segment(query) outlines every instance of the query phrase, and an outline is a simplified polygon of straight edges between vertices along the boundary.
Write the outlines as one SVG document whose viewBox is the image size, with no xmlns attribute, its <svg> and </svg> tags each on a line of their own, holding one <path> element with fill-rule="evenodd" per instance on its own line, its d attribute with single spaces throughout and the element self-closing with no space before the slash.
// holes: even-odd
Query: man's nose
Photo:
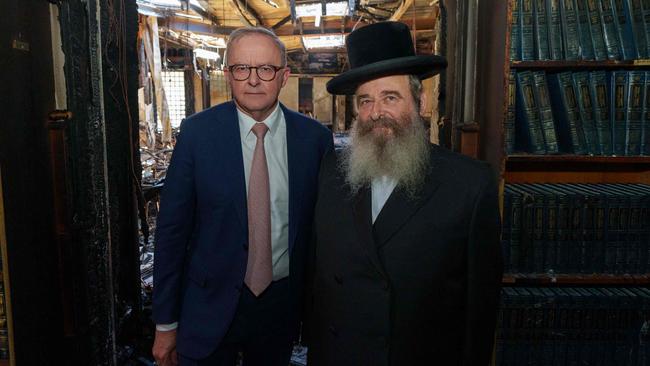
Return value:
<svg viewBox="0 0 650 366">
<path fill-rule="evenodd" d="M 383 117 L 383 107 L 382 103 L 378 102 L 375 102 L 372 104 L 372 108 L 370 116 L 373 121 L 379 120 L 379 119 Z"/>
<path fill-rule="evenodd" d="M 255 68 L 251 68 L 250 71 L 250 75 L 247 81 L 250 85 L 255 86 L 259 84 L 260 82 L 260 80 L 257 74 L 257 69 Z"/>
</svg>

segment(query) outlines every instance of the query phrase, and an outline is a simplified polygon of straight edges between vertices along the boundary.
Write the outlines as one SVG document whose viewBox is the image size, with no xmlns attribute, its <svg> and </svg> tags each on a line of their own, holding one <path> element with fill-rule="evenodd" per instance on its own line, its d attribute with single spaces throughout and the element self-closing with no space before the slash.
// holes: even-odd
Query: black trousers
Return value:
<svg viewBox="0 0 650 366">
<path fill-rule="evenodd" d="M 243 354 L 243 366 L 288 366 L 292 349 L 289 327 L 290 321 L 289 280 L 286 278 L 272 283 L 259 297 L 255 297 L 248 288 L 244 286 L 234 318 L 226 335 L 221 343 L 213 353 L 205 359 L 199 360 L 190 359 L 179 354 L 179 366 L 235 366 L 239 352 Z"/>
</svg>

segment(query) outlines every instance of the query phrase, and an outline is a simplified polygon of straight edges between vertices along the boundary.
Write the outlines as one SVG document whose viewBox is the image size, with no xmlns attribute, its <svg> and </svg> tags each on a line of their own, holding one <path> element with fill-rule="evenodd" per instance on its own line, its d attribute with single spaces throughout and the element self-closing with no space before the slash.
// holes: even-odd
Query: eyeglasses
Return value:
<svg viewBox="0 0 650 366">
<path fill-rule="evenodd" d="M 252 69 L 255 69 L 257 74 L 258 78 L 264 81 L 272 81 L 275 77 L 278 71 L 285 68 L 272 65 L 267 65 L 253 66 L 242 64 L 236 64 L 228 67 L 228 69 L 232 75 L 234 79 L 238 81 L 242 81 L 246 80 L 250 77 Z"/>
</svg>

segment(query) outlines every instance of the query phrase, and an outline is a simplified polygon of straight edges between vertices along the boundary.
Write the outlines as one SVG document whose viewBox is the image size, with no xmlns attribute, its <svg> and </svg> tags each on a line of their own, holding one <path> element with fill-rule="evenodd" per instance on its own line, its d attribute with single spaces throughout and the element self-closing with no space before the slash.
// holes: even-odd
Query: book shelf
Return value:
<svg viewBox="0 0 650 366">
<path fill-rule="evenodd" d="M 624 240 L 640 234 L 639 244 L 647 240 L 641 226 L 629 226 L 628 233 L 617 227 L 621 242 L 607 254 L 615 253 L 616 260 L 607 262 L 590 246 L 599 241 L 593 238 L 599 228 L 586 226 L 585 222 L 597 222 L 592 216 L 577 216 L 583 220 L 574 229 L 570 218 L 565 229 L 580 238 L 574 242 L 570 234 L 561 244 L 556 227 L 553 235 L 543 231 L 552 220 L 559 222 L 560 211 L 551 211 L 546 205 L 560 200 L 560 194 L 568 199 L 581 198 L 579 209 L 596 215 L 597 205 L 582 203 L 594 198 L 607 200 L 611 194 L 622 200 L 627 199 L 625 189 L 636 184 L 650 185 L 650 156 L 638 154 L 599 154 L 588 151 L 578 154 L 568 153 L 563 148 L 536 154 L 507 146 L 514 135 L 507 131 L 512 120 L 516 127 L 521 115 L 513 116 L 523 97 L 513 95 L 512 85 L 519 87 L 520 80 L 512 77 L 519 73 L 542 74 L 549 80 L 551 75 L 602 72 L 608 76 L 618 71 L 649 73 L 650 65 L 648 57 L 626 60 L 527 60 L 511 59 L 513 23 L 522 13 L 513 14 L 513 9 L 527 1 L 529 10 L 553 3 L 562 6 L 570 2 L 577 7 L 582 0 L 494 0 L 479 3 L 477 50 L 477 119 L 479 127 L 479 158 L 488 161 L 496 170 L 501 180 L 501 206 L 504 225 L 520 225 L 520 246 L 504 249 L 504 259 L 507 265 L 516 254 L 519 262 L 508 268 L 502 279 L 503 291 L 494 365 L 544 365 L 597 364 L 590 357 L 599 352 L 604 359 L 607 347 L 618 344 L 604 364 L 650 365 L 650 347 L 637 345 L 614 334 L 631 334 L 646 339 L 634 330 L 617 328 L 623 321 L 603 321 L 596 326 L 596 309 L 612 308 L 621 313 L 636 306 L 640 319 L 649 320 L 650 272 L 642 269 L 647 258 L 634 260 L 634 255 L 650 248 L 646 242 L 633 255 Z M 525 210 L 521 209 L 519 222 L 509 216 L 514 192 L 524 198 L 530 192 L 530 220 L 527 228 Z M 551 254 L 554 259 L 560 258 L 560 244 L 565 246 L 564 270 L 545 268 L 548 263 L 557 264 L 546 257 L 546 247 L 536 253 L 539 243 L 557 245 Z M 560 314 L 583 324 L 577 327 L 554 317 Z M 621 349 L 626 349 L 633 361 L 619 362 Z M 595 0 L 595 4 L 616 6 L 617 0 Z M 558 121 L 554 95 L 550 95 L 554 122 Z M 610 249 L 608 239 L 600 239 L 603 253 Z M 543 112 L 541 103 L 535 103 L 539 120 Z M 636 264 L 633 270 L 625 269 L 630 260 Z M 630 188 L 630 192 L 641 197 L 643 193 Z M 569 29 L 572 24 L 562 23 L 562 30 Z M 624 260 L 619 261 L 618 251 L 624 252 Z M 628 7 L 638 0 L 624 0 Z M 529 230 L 525 245 L 522 232 Z M 542 124 L 543 142 L 548 139 Z M 506 246 L 516 241 L 508 236 Z M 590 252 L 586 259 L 575 257 Z M 550 94 L 562 88 L 548 88 Z M 600 193 L 594 185 L 606 187 Z M 605 219 L 605 234 L 609 226 L 610 222 Z M 648 200 L 640 204 L 645 211 Z M 531 22 L 536 23 L 540 18 L 535 16 Z M 644 89 L 650 83 L 646 76 Z M 573 216 L 574 205 L 568 211 Z M 530 25 L 529 32 L 537 29 Z M 512 231 L 501 235 L 514 235 Z M 602 337 L 600 343 L 593 340 Z M 557 357 L 554 361 L 545 357 Z"/>
</svg>

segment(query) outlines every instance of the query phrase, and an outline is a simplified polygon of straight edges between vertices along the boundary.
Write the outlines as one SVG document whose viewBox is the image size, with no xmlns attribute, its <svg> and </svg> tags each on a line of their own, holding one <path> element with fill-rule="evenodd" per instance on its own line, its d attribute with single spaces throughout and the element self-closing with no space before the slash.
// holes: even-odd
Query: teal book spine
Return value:
<svg viewBox="0 0 650 366">
<path fill-rule="evenodd" d="M 516 107 L 516 122 L 515 126 L 516 140 L 516 149 L 535 154 L 546 154 L 543 132 L 540 121 L 534 90 L 534 81 L 532 72 L 527 71 L 517 72 L 516 77 L 517 82 L 516 87 L 517 94 Z"/>
<path fill-rule="evenodd" d="M 521 0 L 513 0 L 512 3 L 511 19 L 510 42 L 510 53 L 509 57 L 511 61 L 516 60 L 521 60 L 521 33 L 520 16 Z"/>
<path fill-rule="evenodd" d="M 552 60 L 563 60 L 562 32 L 562 20 L 560 10 L 560 0 L 547 0 L 547 13 L 549 21 L 549 46 Z"/>
<path fill-rule="evenodd" d="M 516 99 L 516 72 L 512 69 L 509 74 L 508 83 L 508 93 L 507 98 L 508 98 L 506 122 L 504 128 L 506 154 L 512 154 L 515 149 L 515 139 Z"/>
<path fill-rule="evenodd" d="M 648 35 L 646 31 L 644 20 L 643 11 L 641 0 L 629 0 L 629 2 L 632 20 L 632 26 L 635 38 L 635 44 L 639 57 L 644 59 L 649 57 L 648 52 Z"/>
<path fill-rule="evenodd" d="M 582 125 L 585 136 L 587 153 L 594 155 L 602 155 L 603 153 L 598 137 L 596 124 L 595 123 L 592 101 L 590 90 L 589 73 L 584 71 L 582 72 L 577 72 L 572 74 L 575 89 L 577 96 L 579 110 L 582 121 Z"/>
<path fill-rule="evenodd" d="M 610 114 L 610 107 L 609 109 L 610 100 L 608 76 L 605 71 L 595 71 L 590 73 L 590 89 L 593 109 L 595 113 L 593 113 L 599 141 L 601 147 L 602 155 L 613 155 L 613 150 Z"/>
<path fill-rule="evenodd" d="M 544 137 L 546 152 L 548 154 L 557 154 L 559 151 L 553 116 L 546 79 L 546 73 L 543 71 L 537 71 L 533 73 L 533 77 L 535 86 L 534 91 L 539 113 L 540 122 L 541 124 Z"/>
<path fill-rule="evenodd" d="M 648 0 L 642 0 L 641 4 L 643 15 L 645 31 L 646 39 L 646 46 L 648 54 L 647 56 L 650 57 L 650 1 Z"/>
<path fill-rule="evenodd" d="M 589 19 L 589 14 L 587 6 L 587 0 L 575 0 L 578 17 L 578 22 L 579 44 L 580 48 L 579 55 L 582 60 L 592 60 L 595 58 Z"/>
<path fill-rule="evenodd" d="M 641 155 L 642 135 L 643 107 L 643 93 L 645 86 L 645 71 L 631 71 L 628 76 L 629 78 L 627 94 L 628 95 L 627 108 L 627 141 L 625 155 L 632 156 Z"/>
<path fill-rule="evenodd" d="M 603 33 L 607 54 L 607 58 L 611 60 L 620 60 L 621 58 L 620 48 L 613 7 L 611 0 L 599 0 L 601 12 L 601 22 L 603 29 Z"/>
<path fill-rule="evenodd" d="M 631 10 L 629 6 L 628 0 L 614 0 L 614 6 L 616 25 L 619 38 L 620 47 L 622 54 L 622 58 L 625 60 L 631 60 L 639 58 L 636 47 L 635 34 L 633 31 L 632 24 Z"/>
<path fill-rule="evenodd" d="M 613 146 L 613 151 L 614 155 L 621 156 L 625 155 L 627 123 L 626 114 L 627 116 L 627 95 L 628 73 L 627 71 L 613 71 L 611 74 L 610 88 L 611 86 L 610 95 L 613 97 L 610 105 L 610 115 L 612 128 Z"/>
<path fill-rule="evenodd" d="M 548 37 L 548 18 L 545 0 L 534 0 L 533 4 L 534 8 L 534 24 L 535 46 L 536 56 L 538 60 L 550 60 L 550 55 Z"/>
<path fill-rule="evenodd" d="M 643 101 L 642 124 L 642 155 L 650 156 L 650 71 L 645 71 L 645 80 Z"/>
<path fill-rule="evenodd" d="M 576 94 L 573 85 L 572 77 L 570 72 L 563 72 L 556 74 L 550 74 L 548 78 L 548 83 L 552 107 L 561 150 L 575 154 L 580 155 L 586 154 L 586 143 L 577 102 Z"/>
<path fill-rule="evenodd" d="M 562 25 L 562 36 L 564 55 L 564 60 L 577 60 L 579 56 L 579 40 L 578 23 L 577 10 L 575 6 L 574 0 L 560 0 L 560 10 Z"/>
<path fill-rule="evenodd" d="M 594 56 L 595 60 L 607 60 L 607 52 L 604 41 L 602 25 L 598 0 L 587 0 L 587 6 L 589 17 L 591 34 L 592 38 L 592 42 L 594 49 Z"/>
<path fill-rule="evenodd" d="M 525 61 L 535 60 L 534 26 L 533 15 L 533 0 L 522 0 L 520 16 L 521 34 L 520 32 L 522 46 L 521 59 Z"/>
</svg>

